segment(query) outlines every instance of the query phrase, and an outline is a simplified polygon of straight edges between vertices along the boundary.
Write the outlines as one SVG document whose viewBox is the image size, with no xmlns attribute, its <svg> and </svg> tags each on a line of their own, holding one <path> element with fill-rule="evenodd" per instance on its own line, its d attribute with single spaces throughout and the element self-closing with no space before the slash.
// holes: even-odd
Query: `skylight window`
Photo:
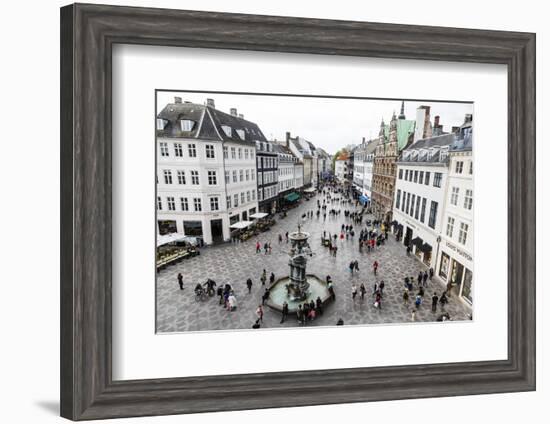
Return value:
<svg viewBox="0 0 550 424">
<path fill-rule="evenodd" d="M 232 129 L 231 127 L 226 125 L 222 125 L 221 127 L 227 137 L 231 137 L 232 133 Z"/>
<path fill-rule="evenodd" d="M 192 131 L 195 125 L 195 121 L 185 119 L 181 119 L 183 120 L 180 120 L 181 130 L 184 131 Z"/>
</svg>

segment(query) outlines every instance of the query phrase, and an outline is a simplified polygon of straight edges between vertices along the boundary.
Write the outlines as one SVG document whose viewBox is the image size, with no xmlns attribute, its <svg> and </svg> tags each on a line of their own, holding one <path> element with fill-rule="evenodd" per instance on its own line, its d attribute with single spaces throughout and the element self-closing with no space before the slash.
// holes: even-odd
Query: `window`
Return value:
<svg viewBox="0 0 550 424">
<path fill-rule="evenodd" d="M 186 184 L 185 171 L 179 170 L 177 171 L 178 183 L 179 184 L 181 185 Z"/>
<path fill-rule="evenodd" d="M 426 205 L 427 199 L 426 198 L 422 198 L 422 204 L 421 209 L 420 220 L 423 224 L 425 220 L 425 215 Z"/>
<path fill-rule="evenodd" d="M 161 142 L 160 145 L 160 153 L 162 157 L 167 157 L 169 156 L 168 147 L 167 143 L 165 142 Z"/>
<path fill-rule="evenodd" d="M 415 204 L 415 201 L 417 196 L 413 194 L 412 197 L 411 206 L 409 211 L 409 215 L 412 216 L 413 216 Z"/>
<path fill-rule="evenodd" d="M 183 211 L 188 211 L 189 209 L 188 199 L 183 197 L 181 198 L 180 199 L 181 210 Z"/>
<path fill-rule="evenodd" d="M 235 194 L 234 197 L 234 207 L 238 207 L 239 202 L 238 201 L 238 194 Z"/>
<path fill-rule="evenodd" d="M 211 185 L 216 185 L 217 183 L 217 178 L 216 171 L 208 171 L 208 184 Z"/>
<path fill-rule="evenodd" d="M 429 185 L 430 181 L 430 172 L 428 171 L 426 171 L 425 176 L 424 184 L 427 185 Z"/>
<path fill-rule="evenodd" d="M 227 208 L 231 208 L 231 196 L 227 195 L 229 196 L 226 196 L 226 203 Z"/>
<path fill-rule="evenodd" d="M 160 196 L 158 196 L 157 199 L 157 208 L 159 211 L 162 210 L 162 201 Z"/>
<path fill-rule="evenodd" d="M 170 170 L 163 170 L 164 178 L 164 183 L 167 184 L 172 184 L 172 175 Z"/>
<path fill-rule="evenodd" d="M 244 150 L 245 158 L 246 159 L 250 158 L 249 157 L 249 150 L 247 149 Z"/>
<path fill-rule="evenodd" d="M 456 163 L 455 172 L 459 174 L 461 174 L 463 170 L 463 161 L 457 161 Z"/>
<path fill-rule="evenodd" d="M 415 211 L 415 219 L 417 219 L 418 221 L 419 216 L 419 212 L 421 200 L 420 196 L 417 196 L 416 206 Z"/>
<path fill-rule="evenodd" d="M 157 118 L 156 121 L 156 129 L 159 130 L 164 130 L 166 124 L 166 120 L 159 118 Z"/>
<path fill-rule="evenodd" d="M 205 148 L 206 148 L 206 158 L 215 158 L 214 150 L 214 146 L 209 144 L 207 144 Z"/>
<path fill-rule="evenodd" d="M 196 145 L 194 144 L 190 144 L 189 143 L 188 148 L 189 157 L 196 157 Z"/>
<path fill-rule="evenodd" d="M 405 173 L 405 180 L 408 181 L 409 175 L 409 170 L 406 170 Z"/>
<path fill-rule="evenodd" d="M 236 149 L 235 147 L 231 147 L 231 157 L 232 159 L 236 159 Z"/>
<path fill-rule="evenodd" d="M 417 183 L 418 179 L 418 171 L 415 170 L 414 173 L 414 183 Z"/>
<path fill-rule="evenodd" d="M 440 173 L 435 172 L 434 175 L 434 179 L 433 186 L 436 187 L 441 187 L 442 174 Z"/>
<path fill-rule="evenodd" d="M 254 181 L 255 179 L 255 173 L 252 169 L 250 172 L 251 176 L 251 180 Z"/>
<path fill-rule="evenodd" d="M 434 228 L 435 228 L 436 223 L 437 211 L 438 207 L 438 203 L 434 201 L 431 201 L 430 213 L 429 217 L 429 221 L 428 223 L 429 227 Z"/>
<path fill-rule="evenodd" d="M 213 211 L 218 211 L 219 209 L 219 198 L 217 197 L 211 197 L 210 200 L 210 210 Z"/>
<path fill-rule="evenodd" d="M 240 194 L 241 200 L 241 204 L 244 204 L 245 200 L 245 196 L 244 192 L 241 192 Z"/>
<path fill-rule="evenodd" d="M 468 224 L 461 222 L 460 225 L 459 236 L 458 241 L 462 244 L 466 244 L 468 229 Z"/>
<path fill-rule="evenodd" d="M 455 220 L 453 217 L 448 217 L 447 227 L 446 232 L 446 236 L 450 238 L 452 238 Z"/>
<path fill-rule="evenodd" d="M 470 175 L 473 174 L 473 161 L 470 161 L 469 164 L 469 173 Z"/>
<path fill-rule="evenodd" d="M 251 150 L 250 153 L 250 159 L 253 160 L 254 158 L 254 150 Z"/>
<path fill-rule="evenodd" d="M 424 179 L 424 171 L 420 171 L 419 174 L 419 178 L 418 182 L 421 184 L 423 183 Z"/>
<path fill-rule="evenodd" d="M 250 171 L 247 169 L 245 173 L 246 176 L 245 177 L 246 181 L 249 181 L 250 177 Z"/>
<path fill-rule="evenodd" d="M 180 143 L 174 143 L 174 149 L 176 158 L 177 157 L 183 157 L 183 151 L 182 144 Z"/>
<path fill-rule="evenodd" d="M 252 193 L 252 199 L 254 202 L 255 198 L 255 190 L 253 190 Z"/>
<path fill-rule="evenodd" d="M 472 190 L 468 189 L 465 191 L 464 208 L 470 210 L 472 209 L 473 196 L 473 194 Z"/>
<path fill-rule="evenodd" d="M 167 197 L 167 202 L 168 210 L 171 211 L 175 211 L 175 202 L 174 197 Z"/>
<path fill-rule="evenodd" d="M 410 203 L 410 193 L 407 193 L 407 202 L 405 210 L 407 214 L 409 209 Z"/>
<path fill-rule="evenodd" d="M 238 148 L 238 159 L 242 159 L 242 148 Z"/>
<path fill-rule="evenodd" d="M 233 182 L 236 183 L 238 181 L 237 178 L 237 171 L 235 170 L 232 171 L 233 178 Z"/>
<path fill-rule="evenodd" d="M 194 198 L 194 210 L 198 212 L 202 211 L 201 199 L 199 198 Z"/>
<path fill-rule="evenodd" d="M 404 192 L 403 191 L 403 196 L 401 208 L 401 211 L 404 212 L 406 203 L 406 194 L 408 193 Z"/>
<path fill-rule="evenodd" d="M 194 170 L 192 171 L 191 172 L 191 179 L 192 185 L 199 185 L 199 176 L 198 171 Z"/>
<path fill-rule="evenodd" d="M 401 190 L 398 189 L 397 191 L 396 200 L 396 207 L 398 210 L 400 206 Z"/>
<path fill-rule="evenodd" d="M 195 122 L 191 120 L 183 119 L 184 120 L 180 120 L 181 130 L 184 131 L 192 131 L 195 125 Z"/>
<path fill-rule="evenodd" d="M 224 159 L 228 159 L 228 148 L 229 147 L 225 146 L 223 148 L 223 155 Z"/>
<path fill-rule="evenodd" d="M 239 170 L 239 181 L 242 182 L 244 178 L 244 172 L 243 170 Z"/>
<path fill-rule="evenodd" d="M 231 137 L 232 133 L 232 131 L 231 127 L 226 125 L 222 125 L 221 127 L 223 131 L 227 137 Z"/>
<path fill-rule="evenodd" d="M 452 187 L 452 191 L 451 195 L 450 202 L 452 205 L 456 206 L 458 201 L 459 189 L 458 187 Z"/>
<path fill-rule="evenodd" d="M 246 194 L 247 202 L 250 202 L 251 200 L 250 190 L 249 192 L 248 190 Z"/>
<path fill-rule="evenodd" d="M 235 131 L 237 132 L 237 133 L 242 140 L 245 140 L 245 131 L 241 129 L 239 129 Z"/>
</svg>

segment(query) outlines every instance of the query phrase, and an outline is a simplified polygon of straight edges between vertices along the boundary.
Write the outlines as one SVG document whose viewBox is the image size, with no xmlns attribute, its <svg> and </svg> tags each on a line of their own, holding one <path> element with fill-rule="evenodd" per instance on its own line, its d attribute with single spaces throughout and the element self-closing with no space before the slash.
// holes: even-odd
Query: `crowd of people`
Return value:
<svg viewBox="0 0 550 424">
<path fill-rule="evenodd" d="M 322 245 L 328 247 L 331 257 L 336 257 L 339 247 L 353 246 L 355 239 L 359 253 L 371 253 L 383 247 L 387 240 L 390 229 L 388 224 L 377 220 L 369 219 L 369 209 L 358 202 L 351 193 L 338 186 L 326 186 L 320 189 L 316 201 L 317 209 L 306 210 L 299 217 L 304 222 L 323 219 L 333 221 L 343 220 L 335 232 L 323 230 L 321 236 Z M 419 273 L 416 277 L 408 276 L 403 277 L 402 305 L 410 311 L 412 321 L 415 321 L 425 299 L 431 295 L 431 311 L 435 314 L 439 311 L 441 315 L 437 317 L 438 321 L 450 320 L 451 316 L 445 309 L 450 297 L 450 287 L 443 291 L 427 289 L 434 275 L 434 270 L 430 269 Z M 365 277 L 362 282 L 350 279 L 352 302 L 370 300 L 374 308 L 382 312 L 385 295 L 386 282 L 377 278 L 379 266 L 379 261 L 368 262 L 375 277 L 371 291 Z M 297 308 L 292 308 L 299 325 L 304 325 L 317 319 L 324 314 L 324 305 L 321 297 L 299 303 Z M 262 288 L 256 311 L 253 328 L 260 328 L 264 320 L 264 309 L 270 298 L 270 289 L 275 281 L 275 274 L 264 269 L 258 278 Z M 227 283 L 218 286 L 216 292 L 219 298 L 219 304 L 229 311 L 235 311 L 237 307 L 237 299 L 233 287 Z M 256 240 L 255 245 L 255 254 L 272 255 L 272 246 L 270 241 Z M 360 260 L 354 259 L 349 262 L 348 267 L 351 277 L 360 276 Z M 196 291 L 204 290 L 209 293 L 216 289 L 216 283 L 209 279 L 206 283 L 197 285 Z M 282 324 L 287 320 L 290 313 L 289 303 L 285 300 L 280 311 Z M 332 300 L 336 299 L 334 284 L 330 276 L 326 276 L 326 286 Z M 278 244 L 289 243 L 289 232 L 276 234 Z M 247 294 L 252 295 L 254 282 L 248 277 L 245 283 Z M 179 288 L 183 290 L 183 278 L 180 272 L 177 277 Z M 365 265 L 365 261 L 361 261 L 361 269 Z M 395 289 L 389 293 L 396 293 Z"/>
</svg>

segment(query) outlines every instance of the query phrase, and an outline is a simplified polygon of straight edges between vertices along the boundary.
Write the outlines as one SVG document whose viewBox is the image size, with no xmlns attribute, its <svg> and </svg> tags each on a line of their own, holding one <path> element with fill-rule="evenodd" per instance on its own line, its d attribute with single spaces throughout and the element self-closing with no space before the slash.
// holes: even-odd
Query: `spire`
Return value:
<svg viewBox="0 0 550 424">
<path fill-rule="evenodd" d="M 404 101 L 402 101 L 401 107 L 400 114 L 398 118 L 401 119 L 406 119 L 404 111 Z"/>
<path fill-rule="evenodd" d="M 379 136 L 383 136 L 384 134 L 385 125 L 383 117 L 382 118 L 380 126 L 379 135 Z"/>
</svg>

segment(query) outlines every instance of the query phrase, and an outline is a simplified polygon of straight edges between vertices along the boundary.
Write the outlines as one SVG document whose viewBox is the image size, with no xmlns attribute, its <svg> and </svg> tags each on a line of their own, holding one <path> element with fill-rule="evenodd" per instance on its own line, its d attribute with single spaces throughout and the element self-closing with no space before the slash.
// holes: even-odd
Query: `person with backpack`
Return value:
<svg viewBox="0 0 550 424">
<path fill-rule="evenodd" d="M 251 293 L 251 289 L 253 284 L 251 278 L 248 278 L 246 282 L 246 285 L 248 289 L 248 293 L 250 294 Z"/>
<path fill-rule="evenodd" d="M 437 304 L 439 299 L 435 291 L 432 297 L 432 311 L 434 314 L 437 310 Z"/>
<path fill-rule="evenodd" d="M 422 301 L 422 296 L 419 295 L 421 294 L 418 294 L 415 299 L 415 305 L 418 310 L 421 305 Z"/>
<path fill-rule="evenodd" d="M 403 295 L 403 303 L 404 305 L 408 305 L 409 303 L 409 294 L 408 290 L 404 290 Z"/>
<path fill-rule="evenodd" d="M 374 275 L 377 275 L 377 270 L 379 265 L 377 261 L 375 260 L 373 264 L 373 269 Z"/>
</svg>

